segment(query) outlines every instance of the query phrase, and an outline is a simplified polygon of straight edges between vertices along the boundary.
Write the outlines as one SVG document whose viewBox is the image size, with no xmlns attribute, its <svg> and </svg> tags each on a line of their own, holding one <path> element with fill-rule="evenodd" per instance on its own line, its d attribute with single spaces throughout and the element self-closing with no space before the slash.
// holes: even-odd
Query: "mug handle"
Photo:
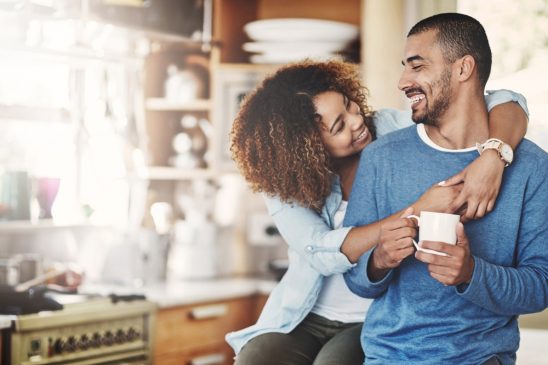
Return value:
<svg viewBox="0 0 548 365">
<path fill-rule="evenodd" d="M 419 245 L 413 238 L 412 240 L 413 244 L 417 250 L 417 251 L 421 251 L 424 252 L 441 256 L 450 256 L 443 252 L 440 252 L 428 249 L 425 249 L 419 246 Z M 420 217 L 416 215 L 409 215 L 405 217 L 408 218 L 413 218 L 417 220 L 417 224 L 420 228 Z"/>
<path fill-rule="evenodd" d="M 416 215 L 409 215 L 405 217 L 408 218 L 416 219 L 417 223 L 417 226 L 421 227 L 420 226 L 420 217 Z M 421 251 L 422 249 L 414 239 L 412 239 L 412 241 L 414 245 L 417 250 L 417 251 Z"/>
<path fill-rule="evenodd" d="M 412 218 L 416 219 L 418 227 L 419 225 L 420 227 L 420 217 L 416 215 L 409 215 L 405 217 L 408 218 Z"/>
</svg>

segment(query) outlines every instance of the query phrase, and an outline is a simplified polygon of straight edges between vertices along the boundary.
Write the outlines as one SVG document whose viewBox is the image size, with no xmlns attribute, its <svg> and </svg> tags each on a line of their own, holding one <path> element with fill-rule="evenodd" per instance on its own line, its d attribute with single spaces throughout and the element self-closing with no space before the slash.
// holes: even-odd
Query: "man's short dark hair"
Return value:
<svg viewBox="0 0 548 365">
<path fill-rule="evenodd" d="M 427 31 L 434 30 L 438 31 L 437 39 L 442 49 L 445 59 L 451 63 L 460 58 L 466 55 L 471 55 L 474 59 L 477 65 L 479 80 L 484 88 L 490 74 L 492 61 L 492 55 L 487 36 L 483 27 L 477 20 L 472 17 L 463 14 L 455 13 L 440 13 L 424 19 L 415 24 L 408 33 L 407 37 Z"/>
</svg>

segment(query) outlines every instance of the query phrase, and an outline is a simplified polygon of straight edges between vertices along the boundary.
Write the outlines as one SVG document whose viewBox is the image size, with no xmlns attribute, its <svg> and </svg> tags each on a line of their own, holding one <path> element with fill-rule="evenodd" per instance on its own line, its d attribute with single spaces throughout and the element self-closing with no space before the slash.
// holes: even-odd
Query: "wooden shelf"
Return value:
<svg viewBox="0 0 548 365">
<path fill-rule="evenodd" d="M 69 111 L 65 109 L 61 109 L 35 106 L 35 107 L 19 105 L 6 105 L 2 104 L 0 107 L 0 119 L 5 120 L 15 120 L 38 121 L 56 122 L 63 123 L 67 123 L 71 121 L 71 117 Z"/>
<path fill-rule="evenodd" d="M 212 104 L 210 100 L 206 99 L 198 99 L 193 101 L 182 103 L 175 102 L 162 98 L 148 98 L 146 101 L 146 106 L 147 110 L 152 111 L 201 111 L 206 112 L 210 110 Z"/>
<path fill-rule="evenodd" d="M 153 180 L 171 180 L 175 181 L 180 180 L 203 179 L 209 179 L 215 177 L 215 172 L 210 169 L 185 169 L 172 167 L 158 166 L 152 166 L 148 167 L 142 171 L 138 172 L 138 177 L 142 179 Z"/>
<path fill-rule="evenodd" d="M 91 223 L 81 222 L 76 222 L 58 223 L 50 219 L 43 219 L 45 220 L 31 221 L 24 220 L 8 221 L 0 221 L 0 234 L 7 233 L 28 232 L 44 230 L 52 230 L 75 229 L 98 228 L 105 228 L 105 225 L 95 225 Z"/>
<path fill-rule="evenodd" d="M 249 54 L 242 49 L 242 45 L 246 42 L 252 41 L 244 31 L 244 27 L 247 23 L 258 20 L 280 18 L 306 18 L 330 20 L 360 25 L 361 5 L 364 1 L 358 0 L 347 0 L 342 7 L 340 2 L 329 0 L 302 0 L 298 1 L 288 0 L 263 0 L 259 1 L 239 0 L 214 0 L 214 9 L 213 26 L 215 43 L 221 45 L 219 59 L 221 63 L 249 63 Z"/>
</svg>

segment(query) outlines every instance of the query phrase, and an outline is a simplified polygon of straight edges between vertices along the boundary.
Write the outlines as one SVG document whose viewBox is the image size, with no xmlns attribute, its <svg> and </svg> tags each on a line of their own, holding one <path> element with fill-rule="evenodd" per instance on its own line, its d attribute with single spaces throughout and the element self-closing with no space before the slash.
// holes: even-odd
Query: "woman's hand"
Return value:
<svg viewBox="0 0 548 365">
<path fill-rule="evenodd" d="M 493 150 L 487 150 L 478 158 L 469 165 L 461 172 L 447 180 L 443 186 L 448 187 L 465 183 L 460 193 L 452 203 L 449 209 L 456 212 L 460 210 L 462 214 L 461 220 L 464 222 L 469 220 L 482 218 L 487 213 L 493 210 L 500 188 L 505 164 L 499 157 L 497 152 Z"/>
<path fill-rule="evenodd" d="M 422 211 L 428 211 L 446 213 L 455 213 L 459 210 L 460 206 L 455 206 L 454 202 L 462 192 L 463 184 L 454 182 L 454 183 L 441 186 L 437 184 L 429 188 L 412 206 L 414 211 L 418 214 Z"/>
<path fill-rule="evenodd" d="M 409 207 L 397 218 L 383 222 L 380 231 L 380 237 L 379 242 L 374 249 L 368 264 L 368 275 L 371 280 L 378 281 L 385 277 L 389 270 L 398 267 L 404 259 L 414 253 L 413 239 L 416 235 L 417 231 L 415 222 L 411 219 L 407 217 L 413 213 L 413 208 Z"/>
</svg>

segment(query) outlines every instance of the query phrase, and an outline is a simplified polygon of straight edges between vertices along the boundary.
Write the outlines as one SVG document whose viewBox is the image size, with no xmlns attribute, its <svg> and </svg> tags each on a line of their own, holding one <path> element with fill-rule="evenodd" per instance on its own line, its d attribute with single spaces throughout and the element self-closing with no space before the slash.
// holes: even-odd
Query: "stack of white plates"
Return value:
<svg viewBox="0 0 548 365">
<path fill-rule="evenodd" d="M 252 63 L 281 63 L 292 62 L 306 58 L 326 60 L 335 57 L 348 46 L 348 44 L 358 37 L 359 29 L 356 25 L 340 22 L 316 19 L 290 18 L 279 18 L 254 21 L 245 25 L 244 30 L 248 36 L 254 42 L 248 42 L 243 45 L 244 51 L 256 53 L 249 58 Z"/>
</svg>

